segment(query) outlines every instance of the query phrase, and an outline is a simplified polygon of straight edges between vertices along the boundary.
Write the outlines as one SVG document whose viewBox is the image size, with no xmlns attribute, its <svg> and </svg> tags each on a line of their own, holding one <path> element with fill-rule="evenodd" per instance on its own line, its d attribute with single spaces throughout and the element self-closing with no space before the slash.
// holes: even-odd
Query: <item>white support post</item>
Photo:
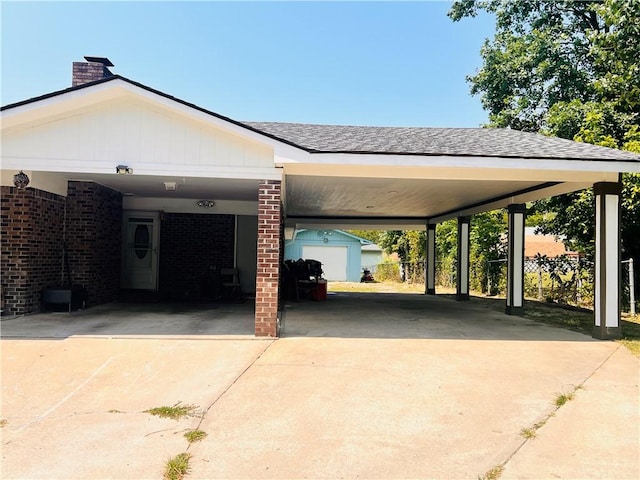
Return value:
<svg viewBox="0 0 640 480">
<path fill-rule="evenodd" d="M 436 224 L 427 224 L 426 253 L 425 278 L 425 289 L 427 295 L 436 295 L 435 285 L 436 265 L 436 243 L 435 239 L 436 229 Z"/>
<path fill-rule="evenodd" d="M 458 217 L 457 254 L 457 267 L 456 290 L 456 300 L 460 301 L 469 300 L 469 267 L 470 233 L 470 217 Z"/>
<path fill-rule="evenodd" d="M 621 338 L 620 316 L 621 308 L 621 277 L 620 234 L 620 196 L 622 189 L 621 183 L 602 182 L 594 184 L 595 210 L 595 275 L 594 298 L 594 328 L 591 336 L 600 339 L 612 339 Z"/>
<path fill-rule="evenodd" d="M 522 315 L 524 312 L 524 249 L 525 227 L 526 205 L 522 204 L 513 204 L 508 206 L 508 250 L 507 283 L 506 313 L 510 315 Z"/>
</svg>

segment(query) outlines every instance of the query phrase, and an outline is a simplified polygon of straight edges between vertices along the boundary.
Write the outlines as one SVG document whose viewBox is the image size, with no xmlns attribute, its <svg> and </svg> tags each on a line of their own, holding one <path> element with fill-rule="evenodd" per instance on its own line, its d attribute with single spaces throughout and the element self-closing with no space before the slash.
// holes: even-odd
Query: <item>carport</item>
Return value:
<svg viewBox="0 0 640 480">
<path fill-rule="evenodd" d="M 287 124 L 277 123 L 247 123 L 252 127 L 295 145 L 298 149 L 284 148 L 276 150 L 275 163 L 283 168 L 283 194 L 285 236 L 291 236 L 297 228 L 316 228 L 427 229 L 426 294 L 435 295 L 435 228 L 438 223 L 456 217 L 458 222 L 458 244 L 456 300 L 469 300 L 469 243 L 470 223 L 474 214 L 499 208 L 508 209 L 508 266 L 506 314 L 522 314 L 524 307 L 524 230 L 527 202 L 579 190 L 593 186 L 596 200 L 595 218 L 583 219 L 596 225 L 596 250 L 594 338 L 620 338 L 620 174 L 624 172 L 640 172 L 640 155 L 540 135 L 503 129 L 399 128 Z"/>
<path fill-rule="evenodd" d="M 502 129 L 406 128 L 239 122 L 108 71 L 112 64 L 107 58 L 85 57 L 88 62 L 75 62 L 73 87 L 2 107 L 2 210 L 3 248 L 3 299 L 11 312 L 21 314 L 38 310 L 40 290 L 60 278 L 60 246 L 73 241 L 73 276 L 88 285 L 98 303 L 110 301 L 121 287 L 146 289 L 159 290 L 153 269 L 155 264 L 171 282 L 169 291 L 188 298 L 194 294 L 182 281 L 195 275 L 202 287 L 210 271 L 228 267 L 241 269 L 255 292 L 254 335 L 278 337 L 280 270 L 283 240 L 301 228 L 427 229 L 426 294 L 435 295 L 435 225 L 447 219 L 458 218 L 457 301 L 469 299 L 469 228 L 473 214 L 498 208 L 508 208 L 509 232 L 507 314 L 520 314 L 523 309 L 524 222 L 527 202 L 594 186 L 596 202 L 595 219 L 583 219 L 596 224 L 595 338 L 620 337 L 620 260 L 619 241 L 621 172 L 640 172 L 640 155 L 523 132 Z M 156 232 L 173 232 L 166 244 L 153 245 Z M 31 183 L 19 181 L 22 170 Z"/>
</svg>

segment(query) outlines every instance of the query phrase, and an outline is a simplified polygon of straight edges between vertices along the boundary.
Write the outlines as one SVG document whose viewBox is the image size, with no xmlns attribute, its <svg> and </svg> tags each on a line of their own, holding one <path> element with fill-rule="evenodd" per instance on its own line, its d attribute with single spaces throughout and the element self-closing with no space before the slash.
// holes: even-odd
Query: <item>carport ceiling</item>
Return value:
<svg viewBox="0 0 640 480">
<path fill-rule="evenodd" d="M 135 170 L 132 175 L 80 173 L 61 173 L 66 178 L 72 180 L 93 181 L 113 189 L 129 196 L 164 198 L 210 199 L 241 201 L 258 201 L 258 187 L 261 180 L 249 179 L 241 179 L 169 176 L 157 176 L 137 175 Z M 165 182 L 176 182 L 176 190 L 168 191 L 165 187 Z"/>
<path fill-rule="evenodd" d="M 287 216 L 292 217 L 336 217 L 385 218 L 429 218 L 470 205 L 491 199 L 507 196 L 513 192 L 536 188 L 541 183 L 537 181 L 488 181 L 442 180 L 375 178 L 352 178 L 309 176 L 289 176 L 286 183 Z"/>
</svg>

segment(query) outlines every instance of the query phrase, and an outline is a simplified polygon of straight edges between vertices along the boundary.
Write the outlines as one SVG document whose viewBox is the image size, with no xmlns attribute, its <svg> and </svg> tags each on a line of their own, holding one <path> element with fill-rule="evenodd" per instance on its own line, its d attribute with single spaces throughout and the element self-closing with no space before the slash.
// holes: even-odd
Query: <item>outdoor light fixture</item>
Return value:
<svg viewBox="0 0 640 480">
<path fill-rule="evenodd" d="M 24 189 L 30 182 L 30 180 L 28 176 L 22 170 L 18 172 L 20 173 L 15 174 L 13 178 L 13 182 L 15 186 L 19 189 Z"/>
<path fill-rule="evenodd" d="M 209 200 L 200 200 L 196 202 L 196 204 L 197 206 L 203 208 L 212 208 L 215 204 L 213 201 Z"/>
<path fill-rule="evenodd" d="M 116 168 L 116 173 L 121 174 L 127 174 L 129 175 L 133 173 L 133 169 L 125 165 L 117 165 Z"/>
</svg>

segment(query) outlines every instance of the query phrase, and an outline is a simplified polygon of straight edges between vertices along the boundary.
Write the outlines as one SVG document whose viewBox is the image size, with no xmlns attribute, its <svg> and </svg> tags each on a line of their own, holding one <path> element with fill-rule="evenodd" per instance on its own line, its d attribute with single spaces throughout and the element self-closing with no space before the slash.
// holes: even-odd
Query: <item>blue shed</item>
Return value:
<svg viewBox="0 0 640 480">
<path fill-rule="evenodd" d="M 295 231 L 293 240 L 286 240 L 284 254 L 285 260 L 312 259 L 320 261 L 324 272 L 324 278 L 330 281 L 346 281 L 359 282 L 361 275 L 361 248 L 365 245 L 372 245 L 371 241 L 359 237 L 340 230 L 310 230 L 304 229 Z"/>
</svg>

